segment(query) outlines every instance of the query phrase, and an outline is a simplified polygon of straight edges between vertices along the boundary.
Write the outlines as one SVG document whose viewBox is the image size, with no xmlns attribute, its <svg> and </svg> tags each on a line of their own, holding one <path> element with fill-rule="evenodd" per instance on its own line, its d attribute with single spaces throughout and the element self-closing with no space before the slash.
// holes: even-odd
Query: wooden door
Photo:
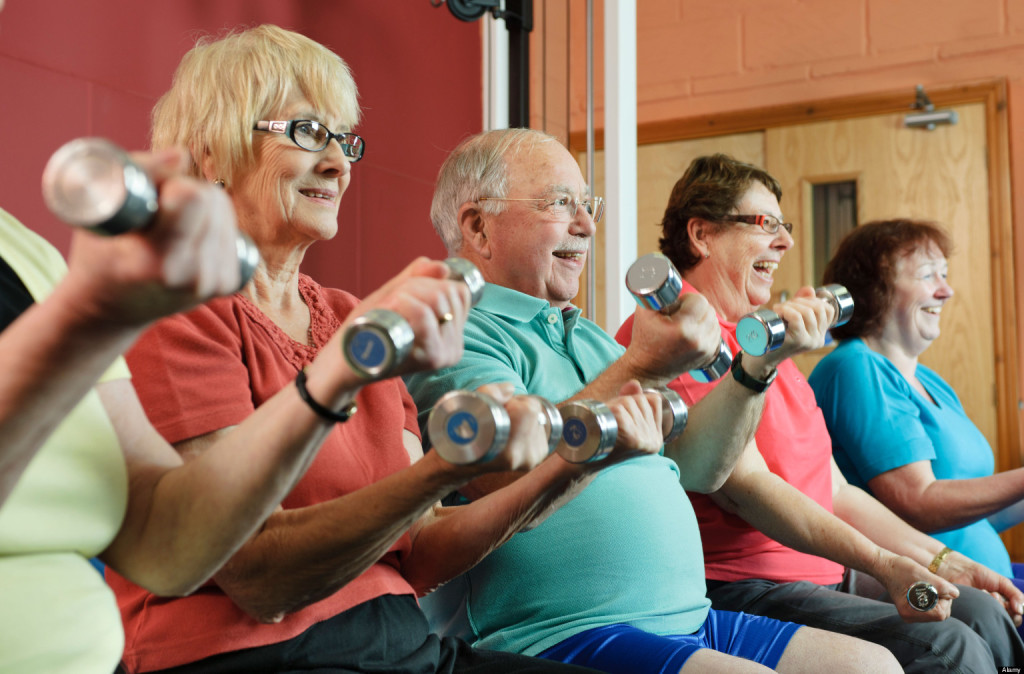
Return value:
<svg viewBox="0 0 1024 674">
<path fill-rule="evenodd" d="M 902 113 L 772 128 L 765 131 L 765 168 L 783 184 L 782 211 L 794 224 L 795 247 L 787 253 L 775 277 L 774 292 L 793 291 L 799 286 L 821 284 L 812 274 L 814 248 L 811 201 L 813 184 L 855 179 L 857 187 L 857 222 L 899 217 L 934 220 L 948 230 L 954 241 L 949 280 L 956 293 L 943 310 L 940 337 L 922 356 L 920 361 L 938 372 L 957 391 L 969 415 L 994 447 L 998 447 L 995 370 L 988 171 L 984 104 L 976 103 L 956 106 L 960 122 L 929 131 L 905 128 Z M 807 375 L 825 352 L 819 351 L 796 358 L 801 370 Z"/>
</svg>

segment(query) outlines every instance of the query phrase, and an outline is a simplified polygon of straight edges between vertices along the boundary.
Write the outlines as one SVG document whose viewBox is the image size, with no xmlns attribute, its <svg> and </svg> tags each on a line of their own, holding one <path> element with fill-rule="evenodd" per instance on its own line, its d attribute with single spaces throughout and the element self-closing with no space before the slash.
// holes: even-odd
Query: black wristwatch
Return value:
<svg viewBox="0 0 1024 674">
<path fill-rule="evenodd" d="M 777 376 L 777 369 L 772 371 L 766 380 L 762 381 L 755 378 L 750 375 L 742 368 L 741 363 L 743 352 L 738 351 L 732 362 L 731 369 L 732 375 L 735 380 L 743 386 L 757 393 L 762 393 L 768 388 Z"/>
</svg>

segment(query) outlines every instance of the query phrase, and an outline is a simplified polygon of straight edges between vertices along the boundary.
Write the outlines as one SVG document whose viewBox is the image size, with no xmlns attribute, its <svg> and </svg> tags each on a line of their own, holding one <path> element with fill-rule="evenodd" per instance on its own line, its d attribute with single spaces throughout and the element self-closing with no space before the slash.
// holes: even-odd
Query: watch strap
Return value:
<svg viewBox="0 0 1024 674">
<path fill-rule="evenodd" d="M 743 386 L 757 393 L 762 393 L 767 389 L 777 376 L 777 370 L 773 370 L 767 379 L 763 381 L 752 376 L 744 370 L 741 364 L 742 360 L 743 352 L 739 351 L 734 358 L 730 369 L 734 380 Z"/>
</svg>

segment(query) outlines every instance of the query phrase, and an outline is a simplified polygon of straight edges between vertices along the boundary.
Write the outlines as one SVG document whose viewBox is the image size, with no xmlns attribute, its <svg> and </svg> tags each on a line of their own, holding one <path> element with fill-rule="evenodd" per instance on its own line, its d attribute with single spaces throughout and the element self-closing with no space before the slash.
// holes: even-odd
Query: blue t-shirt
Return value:
<svg viewBox="0 0 1024 674">
<path fill-rule="evenodd" d="M 478 646 L 535 655 L 584 630 L 623 622 L 656 634 L 691 634 L 705 622 L 710 604 L 706 597 L 702 549 L 695 514 L 679 481 L 679 467 L 664 455 L 635 458 L 600 472 L 584 491 L 534 529 L 519 533 L 468 572 L 468 615 Z M 432 405 L 448 390 L 504 381 L 513 382 L 518 393 L 539 394 L 557 403 L 576 394 L 623 353 L 624 349 L 574 307 L 564 312 L 545 301 L 489 283 L 480 303 L 472 310 L 465 331 L 465 356 L 457 366 L 436 372 L 411 375 L 406 381 L 419 409 L 423 428 Z"/>
<path fill-rule="evenodd" d="M 832 441 L 836 463 L 850 483 L 869 491 L 868 482 L 879 474 L 918 461 L 930 461 L 936 479 L 966 479 L 991 475 L 994 470 L 994 455 L 985 437 L 967 416 L 955 392 L 933 371 L 922 365 L 917 366 L 917 378 L 934 399 L 934 403 L 914 389 L 887 358 L 873 351 L 858 338 L 844 341 L 819 363 L 808 380 L 824 415 Z M 997 532 L 985 518 L 966 526 L 934 534 L 943 544 L 1009 577 L 1013 577 L 1009 556 Z"/>
</svg>

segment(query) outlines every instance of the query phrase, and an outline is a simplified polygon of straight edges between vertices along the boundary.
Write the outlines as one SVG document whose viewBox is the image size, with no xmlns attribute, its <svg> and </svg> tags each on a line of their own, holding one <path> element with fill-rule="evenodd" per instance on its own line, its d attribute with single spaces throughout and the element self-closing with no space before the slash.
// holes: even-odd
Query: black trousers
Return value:
<svg viewBox="0 0 1024 674">
<path fill-rule="evenodd" d="M 594 670 L 521 655 L 472 648 L 464 641 L 450 637 L 442 638 L 429 632 L 426 619 L 411 596 L 381 596 L 357 606 L 333 618 L 315 625 L 296 637 L 286 642 L 221 654 L 170 669 L 161 670 L 160 674 L 340 674 L 344 673 L 435 674 L 494 674 L 498 673 L 551 674 L 594 674 Z"/>
</svg>

